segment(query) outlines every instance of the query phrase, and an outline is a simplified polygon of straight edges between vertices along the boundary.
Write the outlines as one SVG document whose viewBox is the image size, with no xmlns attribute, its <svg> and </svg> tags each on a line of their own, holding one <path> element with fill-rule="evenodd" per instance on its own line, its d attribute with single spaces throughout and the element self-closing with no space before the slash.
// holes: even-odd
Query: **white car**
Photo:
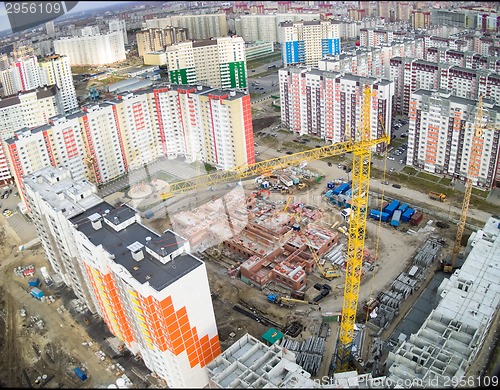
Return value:
<svg viewBox="0 0 500 390">
<path fill-rule="evenodd" d="M 388 156 L 387 159 L 393 161 L 396 159 L 392 156 Z"/>
<path fill-rule="evenodd" d="M 403 164 L 406 162 L 402 159 L 400 159 L 399 162 L 399 164 Z"/>
</svg>

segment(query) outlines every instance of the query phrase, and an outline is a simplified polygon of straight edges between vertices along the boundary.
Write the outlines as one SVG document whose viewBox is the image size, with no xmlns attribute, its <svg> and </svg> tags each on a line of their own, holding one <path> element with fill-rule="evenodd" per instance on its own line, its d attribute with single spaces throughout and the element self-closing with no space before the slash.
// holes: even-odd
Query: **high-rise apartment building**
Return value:
<svg viewBox="0 0 500 390">
<path fill-rule="evenodd" d="M 54 21 L 50 21 L 46 23 L 45 24 L 46 32 L 48 36 L 53 36 L 55 33 Z"/>
<path fill-rule="evenodd" d="M 63 55 L 67 55 L 72 66 L 79 65 L 100 65 L 111 64 L 117 62 L 124 61 L 126 57 L 122 32 L 118 31 L 114 31 L 106 34 L 96 34 L 87 36 L 69 37 L 65 37 L 54 41 L 54 52 Z"/>
<path fill-rule="evenodd" d="M 392 43 L 394 39 L 394 31 L 390 30 L 375 28 L 361 28 L 360 31 L 360 46 L 376 47 Z"/>
<path fill-rule="evenodd" d="M 13 136 L 14 132 L 24 128 L 30 128 L 43 125 L 49 122 L 49 118 L 63 113 L 62 103 L 59 91 L 56 86 L 40 88 L 0 99 L 0 143 L 3 145 L 0 148 L 0 183 L 12 182 L 12 174 L 9 168 L 4 141 Z"/>
<path fill-rule="evenodd" d="M 48 124 L 28 129 L 16 123 L 14 135 L 6 141 L 8 157 L 19 192 L 23 194 L 21 178 L 50 165 L 69 169 L 75 179 L 84 178 L 98 185 L 104 184 L 160 157 L 174 158 L 183 157 L 189 162 L 202 161 L 221 169 L 230 169 L 255 162 L 252 121 L 249 95 L 233 91 L 222 91 L 207 87 L 163 85 L 133 93 L 125 93 L 116 99 L 85 107 L 80 111 L 70 115 L 47 118 Z M 5 175 L 10 178 L 9 170 L 5 161 Z"/>
<path fill-rule="evenodd" d="M 377 1 L 377 13 L 378 17 L 383 18 L 386 22 L 395 21 L 395 14 L 394 7 L 395 3 L 391 1 Z"/>
<path fill-rule="evenodd" d="M 500 161 L 500 131 L 492 129 L 484 128 L 480 144 L 480 157 L 475 161 L 471 161 L 472 153 L 472 138 L 475 132 L 475 121 L 477 110 L 477 101 L 454 96 L 451 91 L 442 90 L 434 91 L 420 89 L 411 94 L 409 118 L 407 164 L 429 172 L 446 175 L 450 177 L 465 181 L 468 176 L 469 165 L 474 164 L 477 168 L 477 177 L 473 181 L 474 186 L 489 189 L 500 179 L 499 173 Z M 494 128 L 500 128 L 500 107 L 489 99 L 483 99 L 483 123 L 488 123 Z"/>
<path fill-rule="evenodd" d="M 69 59 L 67 56 L 60 55 L 56 54 L 51 56 L 46 57 L 43 61 L 39 62 L 40 80 L 41 85 L 56 85 L 60 91 L 64 112 L 70 112 L 78 108 L 78 104 Z"/>
<path fill-rule="evenodd" d="M 424 29 L 430 27 L 431 22 L 430 19 L 430 11 L 414 10 L 412 10 L 411 15 L 411 25 L 413 29 Z"/>
<path fill-rule="evenodd" d="M 294 13 L 278 14 L 272 13 L 274 14 L 254 15 L 256 14 L 245 15 L 241 15 L 235 19 L 235 30 L 237 35 L 242 37 L 247 42 L 261 41 L 270 42 L 281 42 L 279 24 L 283 22 L 294 22 L 305 21 L 320 20 L 320 14 L 316 13 L 311 14 L 307 13 Z"/>
<path fill-rule="evenodd" d="M 407 1 L 401 1 L 396 3 L 396 20 L 398 21 L 409 22 L 413 7 L 412 3 Z"/>
<path fill-rule="evenodd" d="M 491 98 L 496 104 L 500 104 L 500 75 L 494 72 L 487 70 L 478 70 L 467 68 L 458 67 L 449 63 L 439 63 L 423 60 L 418 60 L 410 58 L 394 57 L 390 63 L 391 80 L 394 80 L 395 86 L 395 91 L 394 108 L 396 112 L 405 114 L 408 113 L 411 94 L 419 89 L 438 89 L 451 90 L 454 96 L 474 100 L 478 99 L 481 93 L 486 98 Z"/>
<path fill-rule="evenodd" d="M 295 133 L 315 136 L 335 143 L 351 139 L 357 139 L 359 130 L 361 114 L 361 108 L 363 104 L 363 88 L 366 84 L 370 86 L 372 90 L 370 118 L 371 118 L 371 137 L 376 138 L 382 136 L 385 129 L 391 129 L 391 111 L 394 92 L 394 83 L 387 80 L 342 73 L 334 71 L 330 72 L 300 68 L 286 68 L 279 70 L 279 74 L 281 109 L 281 117 L 282 123 Z M 385 151 L 385 145 L 379 144 L 374 151 L 379 152 Z"/>
<path fill-rule="evenodd" d="M 178 15 L 157 19 L 146 19 L 145 28 L 164 28 L 170 26 L 187 28 L 188 38 L 194 40 L 204 40 L 216 37 L 222 37 L 227 36 L 228 32 L 227 22 L 225 13 L 219 13 L 215 14 L 189 15 Z"/>
<path fill-rule="evenodd" d="M 128 40 L 125 20 L 119 19 L 115 19 L 110 21 L 109 21 L 108 25 L 110 33 L 111 32 L 118 31 L 122 33 L 124 44 L 128 44 Z"/>
<path fill-rule="evenodd" d="M 283 66 L 288 66 L 292 64 L 303 64 L 316 67 L 318 63 L 325 55 L 340 54 L 341 49 L 339 29 L 339 22 L 329 20 L 327 21 L 289 22 L 280 23 L 279 27 L 281 30 L 281 45 Z"/>
<path fill-rule="evenodd" d="M 42 241 L 57 245 L 59 257 L 48 244 L 44 248 L 59 274 L 68 274 L 76 280 L 70 286 L 77 291 L 79 287 L 89 299 L 92 307 L 103 319 L 112 333 L 122 341 L 133 354 L 140 355 L 149 369 L 166 381 L 169 388 L 188 388 L 205 387 L 208 383 L 208 371 L 206 366 L 221 353 L 205 264 L 190 253 L 189 241 L 169 230 L 160 235 L 144 226 L 139 215 L 126 204 L 116 208 L 94 196 L 95 186 L 68 179 L 66 172 L 51 168 L 33 174 L 26 179 L 29 201 Z"/>
<path fill-rule="evenodd" d="M 170 27 L 144 29 L 136 33 L 136 38 L 139 56 L 143 57 L 146 54 L 152 52 L 165 51 L 165 47 L 187 40 L 187 29 L 180 27 Z"/>
<path fill-rule="evenodd" d="M 4 92 L 4 96 L 14 95 L 18 92 L 22 92 L 32 90 L 40 86 L 41 85 L 37 57 L 35 56 L 30 56 L 28 57 L 20 58 L 11 64 L 9 69 L 2 71 L 2 84 Z"/>
<path fill-rule="evenodd" d="M 364 11 L 364 16 L 367 17 L 372 16 L 372 11 L 370 3 L 370 1 L 358 1 L 358 10 Z"/>
<path fill-rule="evenodd" d="M 97 310 L 92 299 L 90 287 L 86 281 L 73 235 L 69 219 L 102 202 L 101 198 L 97 196 L 97 187 L 87 181 L 73 179 L 69 169 L 50 167 L 38 170 L 27 176 L 23 180 L 27 202 L 30 212 L 30 217 L 36 228 L 42 248 L 53 270 L 62 278 L 63 282 L 73 290 L 78 298 L 82 299 L 93 314 Z"/>
<path fill-rule="evenodd" d="M 70 66 L 68 57 L 59 55 L 47 56 L 44 60 L 39 62 L 35 56 L 20 59 L 12 64 L 10 68 L 0 73 L 5 95 L 13 95 L 17 93 L 35 89 L 42 86 L 46 86 L 57 85 L 60 91 L 64 111 L 69 112 L 77 108 L 78 104 Z"/>
<path fill-rule="evenodd" d="M 193 41 L 183 42 L 167 47 L 166 51 L 170 82 L 177 84 L 200 84 L 224 89 L 228 88 L 247 89 L 247 73 L 245 53 L 245 43 L 242 37 L 233 36 L 200 41 Z"/>
</svg>

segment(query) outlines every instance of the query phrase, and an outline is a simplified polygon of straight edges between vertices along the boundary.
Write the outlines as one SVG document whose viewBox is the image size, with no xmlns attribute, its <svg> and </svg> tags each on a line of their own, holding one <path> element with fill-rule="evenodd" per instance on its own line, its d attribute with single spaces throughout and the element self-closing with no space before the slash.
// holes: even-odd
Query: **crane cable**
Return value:
<svg viewBox="0 0 500 390">
<path fill-rule="evenodd" d="M 379 248 L 381 228 L 382 224 L 382 220 L 381 215 L 382 215 L 385 192 L 385 185 L 383 184 L 386 180 L 386 173 L 387 157 L 389 145 L 386 145 L 384 156 L 384 160 L 383 175 L 381 196 L 380 205 L 379 212 L 380 210 L 380 216 L 378 221 L 377 230 L 377 235 L 375 245 L 375 254 L 373 260 L 373 265 L 374 269 L 372 272 L 372 276 L 370 282 L 370 292 L 369 297 L 372 297 L 374 281 L 376 263 L 378 259 L 379 255 Z M 365 323 L 368 322 L 369 314 L 369 310 L 367 310 L 365 319 Z"/>
</svg>

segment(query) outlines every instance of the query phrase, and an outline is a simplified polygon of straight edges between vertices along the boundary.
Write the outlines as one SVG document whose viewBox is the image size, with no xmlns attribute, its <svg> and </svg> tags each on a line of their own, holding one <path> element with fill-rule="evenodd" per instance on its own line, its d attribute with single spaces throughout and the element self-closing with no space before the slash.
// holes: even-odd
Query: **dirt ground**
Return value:
<svg viewBox="0 0 500 390">
<path fill-rule="evenodd" d="M 63 306 L 59 298 L 52 303 L 42 302 L 29 295 L 28 279 L 14 273 L 15 267 L 33 264 L 38 271 L 41 266 L 48 266 L 40 246 L 22 252 L 18 251 L 19 242 L 17 236 L 8 225 L 4 218 L 0 217 L 0 351 L 0 387 L 43 387 L 35 382 L 38 377 L 47 378 L 40 383 L 46 388 L 70 387 L 74 388 L 81 387 L 94 388 L 108 385 L 115 382 L 117 371 L 110 368 L 111 361 L 108 356 L 103 361 L 95 353 L 100 350 L 97 342 L 90 347 L 81 344 L 91 340 L 84 329 L 66 310 L 58 312 L 59 308 Z M 84 368 L 89 378 L 84 382 L 77 378 L 72 370 L 76 367 Z M 43 328 L 39 328 L 36 323 L 40 318 L 43 322 Z M 21 318 L 20 309 L 25 309 L 26 316 Z M 35 276 L 42 278 L 37 270 Z M 50 291 L 43 285 L 43 291 Z"/>
</svg>

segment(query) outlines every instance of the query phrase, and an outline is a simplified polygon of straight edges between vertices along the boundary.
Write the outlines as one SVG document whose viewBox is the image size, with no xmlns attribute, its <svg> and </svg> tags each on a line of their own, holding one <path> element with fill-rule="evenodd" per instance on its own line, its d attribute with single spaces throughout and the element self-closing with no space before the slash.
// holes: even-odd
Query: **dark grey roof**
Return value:
<svg viewBox="0 0 500 390">
<path fill-rule="evenodd" d="M 152 238 L 145 246 L 150 249 L 154 252 L 163 257 L 167 256 L 179 248 L 179 244 L 185 244 L 186 240 L 170 231 L 165 231 L 161 237 Z"/>
<path fill-rule="evenodd" d="M 126 248 L 136 242 L 149 247 L 160 245 L 160 240 L 167 247 L 166 243 L 172 243 L 175 239 L 177 243 L 181 243 L 183 239 L 170 231 L 161 236 L 143 225 L 136 222 L 117 232 L 106 223 L 102 223 L 102 227 L 96 231 L 92 226 L 89 216 L 98 213 L 111 221 L 116 214 L 124 218 L 133 214 L 133 210 L 126 205 L 116 208 L 106 202 L 102 202 L 69 220 L 77 226 L 77 230 L 84 234 L 95 246 L 102 245 L 105 250 L 114 255 L 114 261 L 124 267 L 141 284 L 148 282 L 156 291 L 160 291 L 182 277 L 203 264 L 200 260 L 189 254 L 183 254 L 164 264 L 144 251 L 144 258 L 137 262 L 132 256 L 131 250 Z M 174 244 L 169 247 L 174 249 Z M 108 215 L 105 210 L 109 210 Z"/>
<path fill-rule="evenodd" d="M 200 47 L 217 45 L 217 40 L 213 39 L 214 40 L 207 40 L 193 41 L 192 46 L 193 48 Z"/>
</svg>

